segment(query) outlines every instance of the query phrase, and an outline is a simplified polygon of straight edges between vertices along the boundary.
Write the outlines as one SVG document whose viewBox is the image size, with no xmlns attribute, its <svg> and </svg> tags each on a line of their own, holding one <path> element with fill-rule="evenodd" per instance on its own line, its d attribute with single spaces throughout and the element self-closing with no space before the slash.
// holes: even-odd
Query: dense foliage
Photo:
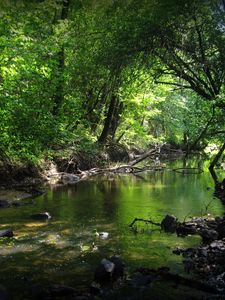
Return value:
<svg viewBox="0 0 225 300">
<path fill-rule="evenodd" d="M 93 151 L 94 147 L 112 142 L 147 147 L 152 143 L 164 141 L 186 149 L 204 149 L 208 144 L 224 142 L 225 130 L 224 126 L 225 112 L 225 24 L 224 1 L 209 0 L 205 1 L 143 0 L 100 1 L 58 0 L 7 0 L 0 3 L 0 155 L 2 160 L 7 158 L 16 160 L 37 162 L 42 158 L 52 156 L 55 150 L 72 147 L 86 151 Z"/>
</svg>

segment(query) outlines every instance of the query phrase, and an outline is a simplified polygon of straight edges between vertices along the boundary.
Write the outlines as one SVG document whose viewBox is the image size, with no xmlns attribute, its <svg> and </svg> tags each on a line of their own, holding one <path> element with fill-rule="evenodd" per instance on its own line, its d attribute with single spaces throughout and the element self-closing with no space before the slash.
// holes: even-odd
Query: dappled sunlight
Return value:
<svg viewBox="0 0 225 300">
<path fill-rule="evenodd" d="M 112 255 L 120 255 L 128 267 L 136 268 L 142 266 L 153 268 L 168 266 L 175 272 L 184 272 L 181 256 L 176 256 L 171 252 L 176 248 L 186 248 L 198 245 L 201 240 L 197 235 L 179 239 L 175 234 L 166 234 L 160 231 L 158 226 L 137 222 L 135 232 L 130 229 L 129 224 L 136 218 L 142 218 L 160 222 L 166 214 L 174 214 L 182 221 L 192 215 L 199 215 L 204 203 L 211 216 L 224 213 L 224 208 L 219 201 L 212 201 L 212 195 L 206 188 L 210 183 L 210 179 L 207 173 L 185 176 L 168 171 L 157 173 L 143 173 L 143 180 L 137 180 L 130 176 L 114 176 L 109 182 L 107 177 L 96 177 L 79 185 L 79 188 L 70 186 L 70 192 L 67 192 L 67 187 L 61 187 L 51 190 L 44 195 L 36 199 L 33 205 L 17 209 L 13 208 L 2 210 L 3 219 L 0 225 L 1 229 L 13 227 L 14 238 L 0 238 L 0 261 L 6 277 L 10 277 L 13 269 L 22 277 L 31 272 L 36 281 L 43 280 L 70 284 L 77 285 L 89 284 L 93 279 L 94 270 L 102 258 L 108 258 Z M 46 221 L 34 221 L 29 217 L 34 213 L 47 211 L 51 214 L 52 218 Z M 107 237 L 102 239 L 100 233 L 106 233 Z M 14 220 L 11 224 L 9 220 Z"/>
<path fill-rule="evenodd" d="M 15 245 L 13 242 L 12 244 L 5 245 L 7 244 L 1 245 L 0 243 L 0 256 L 5 256 L 12 255 L 20 253 L 27 253 L 35 251 L 39 249 L 39 246 L 37 245 L 31 245 L 23 244 Z"/>
</svg>

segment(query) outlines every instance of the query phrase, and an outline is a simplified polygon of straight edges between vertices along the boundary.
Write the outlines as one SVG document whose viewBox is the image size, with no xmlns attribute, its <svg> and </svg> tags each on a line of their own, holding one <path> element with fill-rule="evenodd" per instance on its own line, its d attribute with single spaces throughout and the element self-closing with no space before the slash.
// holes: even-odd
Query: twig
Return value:
<svg viewBox="0 0 225 300">
<path fill-rule="evenodd" d="M 134 222 L 140 221 L 151 224 L 158 226 L 162 226 L 161 225 L 160 223 L 157 223 L 153 221 L 140 218 L 135 218 L 129 226 L 130 227 L 131 227 L 136 223 Z"/>
</svg>

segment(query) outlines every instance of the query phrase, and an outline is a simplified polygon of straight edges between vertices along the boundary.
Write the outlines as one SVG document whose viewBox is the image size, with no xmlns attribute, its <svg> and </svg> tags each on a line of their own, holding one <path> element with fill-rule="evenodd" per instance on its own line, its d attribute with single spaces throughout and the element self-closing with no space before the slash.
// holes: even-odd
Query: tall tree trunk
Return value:
<svg viewBox="0 0 225 300">
<path fill-rule="evenodd" d="M 62 105 L 64 101 L 64 80 L 63 76 L 65 65 L 65 50 L 63 46 L 61 48 L 56 55 L 57 66 L 57 70 L 56 72 L 57 74 L 55 91 L 54 100 L 53 114 L 57 116 L 59 112 Z M 62 8 L 60 16 L 55 15 L 54 23 L 56 23 L 61 20 L 66 20 L 68 17 L 70 4 L 70 0 L 63 0 L 62 3 Z"/>
<path fill-rule="evenodd" d="M 101 134 L 98 139 L 98 143 L 103 144 L 105 143 L 109 135 L 110 131 L 111 124 L 114 114 L 115 105 L 117 101 L 117 98 L 114 93 L 111 97 L 109 106 L 106 118 L 105 119 L 104 126 Z"/>
<path fill-rule="evenodd" d="M 111 126 L 110 131 L 110 135 L 112 139 L 113 140 L 114 140 L 117 128 L 118 128 L 121 116 L 121 115 L 123 108 L 123 103 L 118 100 L 120 99 L 117 99 L 117 104 L 114 110 L 114 115 L 113 117 Z"/>
</svg>

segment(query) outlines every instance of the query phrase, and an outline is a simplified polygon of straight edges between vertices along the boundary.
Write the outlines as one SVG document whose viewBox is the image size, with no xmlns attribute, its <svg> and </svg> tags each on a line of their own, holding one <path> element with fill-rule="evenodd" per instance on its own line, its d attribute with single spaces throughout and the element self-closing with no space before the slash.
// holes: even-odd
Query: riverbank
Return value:
<svg viewBox="0 0 225 300">
<path fill-rule="evenodd" d="M 1 239 L 0 255 L 2 284 L 9 292 L 12 285 L 22 295 L 20 299 L 34 299 L 39 292 L 53 299 L 64 299 L 61 293 L 71 293 L 70 300 L 79 297 L 83 299 L 123 299 L 132 295 L 136 299 L 149 299 L 149 294 L 154 299 L 186 299 L 191 294 L 196 299 L 202 299 L 206 292 L 184 285 L 191 281 L 183 279 L 184 275 L 181 255 L 177 256 L 171 252 L 177 249 L 198 248 L 201 241 L 200 236 L 177 237 L 175 233 L 167 233 L 144 223 L 145 228 L 141 227 L 136 231 L 129 228 L 133 218 L 138 217 L 147 219 L 150 215 L 155 222 L 160 223 L 166 213 L 175 214 L 181 221 L 192 212 L 196 216 L 200 216 L 202 211 L 206 204 L 211 203 L 207 207 L 207 212 L 214 216 L 223 214 L 223 208 L 220 202 L 216 199 L 212 202 L 212 190 L 207 189 L 210 182 L 210 174 L 206 172 L 200 174 L 192 173 L 188 174 L 172 171 L 183 166 L 183 161 L 168 162 L 167 169 L 140 173 L 133 173 L 129 176 L 109 174 L 91 177 L 90 180 L 82 180 L 77 184 L 66 185 L 58 184 L 49 187 L 44 195 L 33 200 L 33 204 L 22 207 L 11 205 L 1 210 L 1 230 L 12 229 L 15 236 Z M 95 296 L 90 293 L 89 289 L 94 278 L 95 269 L 104 258 L 109 260 L 112 255 L 119 255 L 125 264 L 126 280 L 115 285 L 113 289 L 105 288 L 100 288 L 100 295 Z M 31 215 L 48 211 L 52 218 L 42 221 L 32 220 Z M 108 237 L 104 240 L 92 233 L 95 228 L 99 232 L 108 232 Z M 207 295 L 208 299 L 220 299 L 218 295 L 212 293 Z M 184 284 L 177 285 L 174 281 L 174 277 L 182 279 Z M 192 271 L 187 277 L 193 279 Z M 198 160 L 194 160 L 191 165 L 194 166 Z"/>
<path fill-rule="evenodd" d="M 63 179 L 57 178 L 57 174 L 74 174 L 79 176 L 80 173 L 96 168 L 110 168 L 116 165 L 125 165 L 147 154 L 145 158 L 153 159 L 152 160 L 156 165 L 160 165 L 160 159 L 170 158 L 174 159 L 180 157 L 186 153 L 179 149 L 175 149 L 169 145 L 153 145 L 147 150 L 136 147 L 126 148 L 125 146 L 117 144 L 112 145 L 109 145 L 103 148 L 97 148 L 93 151 L 77 151 L 73 149 L 67 149 L 55 151 L 54 155 L 51 159 L 42 160 L 37 164 L 32 164 L 31 162 L 17 163 L 10 162 L 9 160 L 1 163 L 0 166 L 0 186 L 4 188 L 39 186 L 51 181 L 51 183 L 63 183 Z M 74 181 L 68 176 L 68 181 L 72 183 L 76 182 L 76 177 Z M 52 180 L 49 179 L 51 176 Z"/>
</svg>

